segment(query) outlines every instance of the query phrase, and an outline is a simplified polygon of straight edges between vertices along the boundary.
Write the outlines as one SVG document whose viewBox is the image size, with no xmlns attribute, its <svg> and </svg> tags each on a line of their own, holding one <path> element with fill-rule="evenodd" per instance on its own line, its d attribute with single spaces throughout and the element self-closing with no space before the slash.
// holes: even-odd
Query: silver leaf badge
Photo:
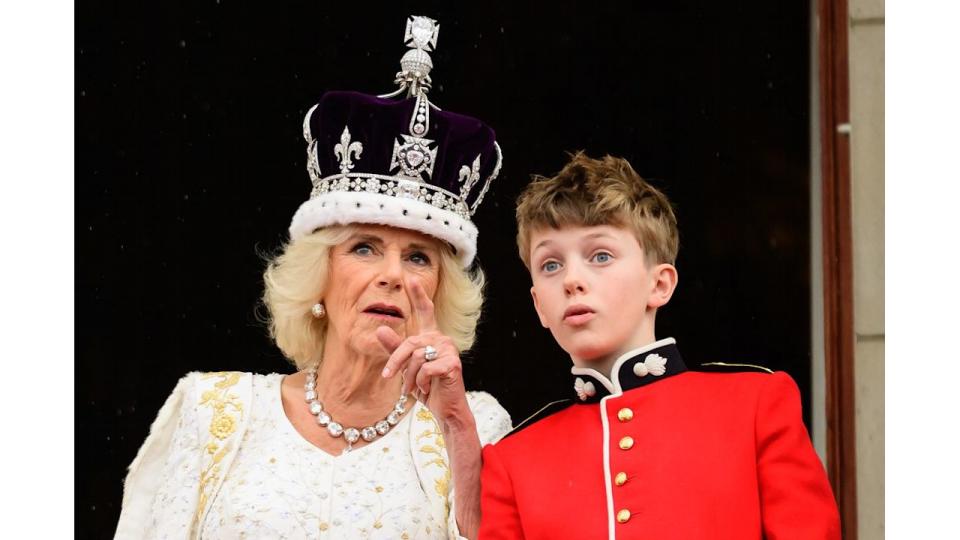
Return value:
<svg viewBox="0 0 960 540">
<path fill-rule="evenodd" d="M 667 359 L 655 353 L 647 355 L 644 361 L 636 363 L 633 368 L 634 373 L 639 377 L 643 377 L 649 374 L 656 376 L 662 376 L 665 372 L 665 364 Z"/>
<path fill-rule="evenodd" d="M 594 384 L 589 381 L 585 381 L 579 377 L 575 379 L 575 390 L 580 400 L 585 401 L 596 394 L 596 390 Z"/>
</svg>

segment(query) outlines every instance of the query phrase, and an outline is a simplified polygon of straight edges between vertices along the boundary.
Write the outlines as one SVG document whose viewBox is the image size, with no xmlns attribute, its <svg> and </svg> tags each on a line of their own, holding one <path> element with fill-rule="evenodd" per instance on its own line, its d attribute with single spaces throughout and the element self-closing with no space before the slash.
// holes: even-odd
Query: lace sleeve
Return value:
<svg viewBox="0 0 960 540">
<path fill-rule="evenodd" d="M 161 536 L 188 538 L 191 534 L 199 487 L 201 456 L 195 393 L 197 374 L 190 374 L 181 379 L 160 410 L 148 436 L 131 465 L 125 482 L 122 507 L 115 538 L 150 538 Z"/>
<path fill-rule="evenodd" d="M 467 400 L 475 419 L 481 446 L 497 442 L 512 429 L 512 422 L 509 414 L 491 394 L 484 392 L 467 392 Z"/>
</svg>

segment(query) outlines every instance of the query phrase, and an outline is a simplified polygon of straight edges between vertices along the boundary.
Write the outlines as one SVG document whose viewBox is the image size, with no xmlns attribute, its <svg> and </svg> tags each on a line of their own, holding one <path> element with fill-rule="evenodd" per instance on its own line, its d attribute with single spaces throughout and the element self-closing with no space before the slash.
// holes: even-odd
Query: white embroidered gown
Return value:
<svg viewBox="0 0 960 540">
<path fill-rule="evenodd" d="M 193 522 L 197 505 L 190 492 L 197 489 L 202 473 L 192 456 L 204 452 L 203 429 L 196 414 L 182 413 L 168 450 L 158 492 L 152 495 L 151 512 L 143 531 L 146 538 L 180 538 L 197 537 L 207 539 L 265 538 L 276 539 L 438 539 L 459 537 L 453 507 L 453 495 L 442 437 L 428 410 L 418 402 L 389 433 L 344 455 L 333 456 L 312 445 L 297 432 L 283 411 L 280 390 L 282 375 L 254 375 L 245 433 L 218 489 L 205 501 L 201 495 L 202 517 L 199 527 Z M 493 397 L 483 392 L 467 393 L 482 445 L 496 441 L 511 429 L 509 416 Z M 129 529 L 122 516 L 118 539 Z"/>
</svg>

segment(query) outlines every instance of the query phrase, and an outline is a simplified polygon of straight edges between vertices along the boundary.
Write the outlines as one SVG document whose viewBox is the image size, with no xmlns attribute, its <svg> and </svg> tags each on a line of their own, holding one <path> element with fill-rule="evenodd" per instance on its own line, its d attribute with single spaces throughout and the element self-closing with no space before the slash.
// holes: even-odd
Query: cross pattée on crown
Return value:
<svg viewBox="0 0 960 540">
<path fill-rule="evenodd" d="M 404 41 L 407 46 L 428 51 L 432 51 L 436 45 L 439 31 L 439 25 L 436 20 L 423 16 L 410 16 L 408 19 L 405 34 Z"/>
</svg>

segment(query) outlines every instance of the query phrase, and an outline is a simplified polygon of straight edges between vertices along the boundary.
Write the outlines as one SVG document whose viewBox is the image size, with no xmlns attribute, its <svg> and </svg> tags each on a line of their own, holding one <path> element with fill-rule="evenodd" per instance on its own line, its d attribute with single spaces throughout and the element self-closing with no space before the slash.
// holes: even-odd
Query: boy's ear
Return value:
<svg viewBox="0 0 960 540">
<path fill-rule="evenodd" d="M 545 328 L 549 328 L 545 318 L 541 311 L 538 298 L 534 287 L 532 285 L 530 291 L 533 300 L 534 306 L 540 320 L 541 325 Z"/>
<path fill-rule="evenodd" d="M 664 263 L 655 266 L 651 272 L 651 276 L 653 288 L 648 299 L 648 307 L 653 308 L 658 308 L 668 303 L 678 283 L 678 273 L 675 267 L 670 264 Z"/>
</svg>

